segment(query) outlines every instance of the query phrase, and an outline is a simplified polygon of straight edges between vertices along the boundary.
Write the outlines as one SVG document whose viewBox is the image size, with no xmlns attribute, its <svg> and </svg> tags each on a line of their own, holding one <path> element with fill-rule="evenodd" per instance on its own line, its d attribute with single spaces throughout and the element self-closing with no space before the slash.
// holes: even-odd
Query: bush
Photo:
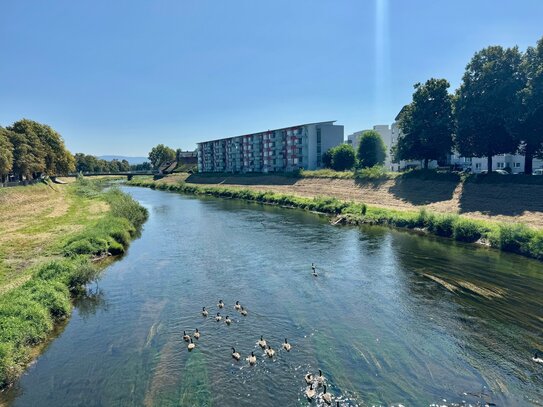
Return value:
<svg viewBox="0 0 543 407">
<path fill-rule="evenodd" d="M 352 146 L 346 144 L 342 144 L 328 150 L 328 151 L 323 154 L 327 155 L 326 160 L 329 160 L 329 157 L 331 157 L 331 168 L 336 171 L 343 171 L 348 170 L 353 168 L 356 162 L 356 157 L 355 152 Z"/>
<path fill-rule="evenodd" d="M 433 215 L 432 221 L 429 225 L 429 230 L 433 233 L 439 236 L 445 237 L 449 237 L 453 236 L 454 223 L 457 221 L 458 217 L 457 215 Z"/>
<path fill-rule="evenodd" d="M 525 254 L 530 252 L 530 244 L 536 232 L 521 224 L 503 224 L 498 227 L 497 231 L 489 235 L 491 245 L 505 251 L 521 254 Z"/>
<path fill-rule="evenodd" d="M 455 240 L 467 242 L 474 242 L 480 239 L 483 233 L 482 228 L 473 221 L 465 218 L 458 217 L 453 223 L 453 236 Z"/>
<path fill-rule="evenodd" d="M 355 174 L 355 179 L 363 181 L 368 181 L 385 180 L 391 177 L 384 167 L 380 165 L 376 165 L 376 166 L 364 168 L 357 170 Z"/>
</svg>

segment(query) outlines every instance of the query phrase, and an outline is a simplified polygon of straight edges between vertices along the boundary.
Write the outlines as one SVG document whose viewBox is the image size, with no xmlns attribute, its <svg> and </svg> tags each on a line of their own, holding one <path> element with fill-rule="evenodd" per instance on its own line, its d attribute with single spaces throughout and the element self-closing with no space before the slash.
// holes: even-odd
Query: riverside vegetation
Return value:
<svg viewBox="0 0 543 407">
<path fill-rule="evenodd" d="M 523 224 L 512 224 L 473 219 L 454 214 L 442 214 L 432 213 L 424 209 L 417 211 L 400 211 L 391 209 L 368 206 L 363 203 L 344 201 L 331 197 L 322 196 L 310 198 L 265 191 L 259 191 L 229 187 L 217 187 L 194 185 L 185 183 L 169 184 L 157 182 L 147 178 L 133 179 L 128 184 L 134 186 L 139 186 L 197 195 L 209 195 L 217 197 L 233 198 L 262 203 L 292 207 L 338 216 L 337 222 L 357 225 L 362 224 L 382 225 L 410 229 L 418 229 L 437 236 L 451 238 L 457 241 L 471 243 L 478 243 L 505 251 L 543 260 L 543 231 L 530 228 Z"/>
<path fill-rule="evenodd" d="M 81 230 L 63 237 L 59 237 L 50 259 L 44 263 L 34 265 L 28 270 L 21 270 L 30 274 L 27 281 L 3 293 L 0 297 L 0 388 L 8 386 L 20 375 L 31 358 L 31 349 L 46 340 L 56 324 L 70 316 L 72 305 L 71 299 L 85 293 L 84 285 L 96 278 L 100 268 L 90 260 L 109 254 L 122 254 L 147 218 L 147 211 L 128 195 L 115 188 L 110 189 L 104 192 L 99 182 L 86 180 L 81 178 L 74 185 L 65 186 L 78 198 L 77 202 L 98 201 L 107 205 L 109 209 L 104 215 L 85 224 Z"/>
</svg>

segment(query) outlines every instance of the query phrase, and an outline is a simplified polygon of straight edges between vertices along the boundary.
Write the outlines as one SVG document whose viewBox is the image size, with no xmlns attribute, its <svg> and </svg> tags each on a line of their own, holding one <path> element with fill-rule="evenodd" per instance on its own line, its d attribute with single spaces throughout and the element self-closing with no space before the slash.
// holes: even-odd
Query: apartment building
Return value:
<svg viewBox="0 0 543 407">
<path fill-rule="evenodd" d="M 329 149 L 343 143 L 344 129 L 342 125 L 336 125 L 334 120 L 325 122 L 311 123 L 289 127 L 203 142 L 198 143 L 198 171 L 203 172 L 229 172 L 236 173 L 259 172 L 278 172 L 293 171 L 301 168 L 312 170 L 322 168 L 322 154 Z"/>
</svg>

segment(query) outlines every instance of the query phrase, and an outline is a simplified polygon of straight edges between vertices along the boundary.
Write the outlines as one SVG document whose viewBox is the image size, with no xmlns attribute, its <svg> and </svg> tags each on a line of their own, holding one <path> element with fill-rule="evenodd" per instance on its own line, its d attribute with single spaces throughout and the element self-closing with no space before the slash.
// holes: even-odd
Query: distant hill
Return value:
<svg viewBox="0 0 543 407">
<path fill-rule="evenodd" d="M 122 160 L 126 160 L 132 165 L 141 164 L 149 160 L 148 159 L 147 157 L 129 157 L 125 156 L 109 155 L 105 155 L 103 156 L 99 156 L 98 158 L 108 161 L 110 161 L 116 159 L 121 161 Z"/>
</svg>

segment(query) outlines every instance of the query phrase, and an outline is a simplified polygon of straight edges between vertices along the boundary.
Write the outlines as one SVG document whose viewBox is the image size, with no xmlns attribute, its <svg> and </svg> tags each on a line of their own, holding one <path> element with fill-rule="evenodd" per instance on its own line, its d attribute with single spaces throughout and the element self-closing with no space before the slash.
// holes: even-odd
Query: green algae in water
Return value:
<svg viewBox="0 0 543 407">
<path fill-rule="evenodd" d="M 212 396 L 210 383 L 207 370 L 206 362 L 203 354 L 196 348 L 191 352 L 183 370 L 179 403 L 180 406 L 208 407 L 212 407 Z"/>
</svg>

